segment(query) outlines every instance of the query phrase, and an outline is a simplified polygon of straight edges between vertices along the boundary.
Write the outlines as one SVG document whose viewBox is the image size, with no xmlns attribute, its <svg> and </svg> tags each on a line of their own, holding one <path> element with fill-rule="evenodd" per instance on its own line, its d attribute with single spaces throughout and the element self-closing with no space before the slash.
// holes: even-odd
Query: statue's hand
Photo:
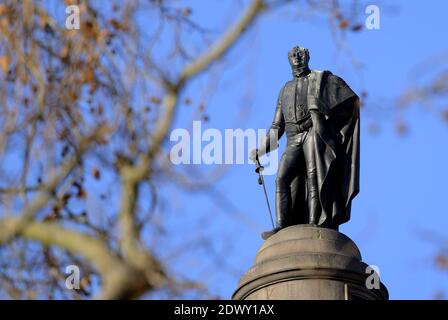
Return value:
<svg viewBox="0 0 448 320">
<path fill-rule="evenodd" d="M 256 161 L 257 155 L 257 151 L 258 153 L 257 149 L 254 149 L 250 151 L 249 155 L 249 159 L 253 162 L 255 163 Z"/>
<path fill-rule="evenodd" d="M 249 155 L 249 159 L 255 163 L 256 163 L 257 156 L 259 158 L 267 153 L 265 148 L 266 147 L 262 145 L 259 149 L 254 149 L 250 151 Z"/>
<path fill-rule="evenodd" d="M 313 126 L 313 123 L 311 118 L 309 118 L 309 119 L 305 121 L 306 122 L 300 124 L 299 127 L 300 132 L 307 131 Z"/>
</svg>

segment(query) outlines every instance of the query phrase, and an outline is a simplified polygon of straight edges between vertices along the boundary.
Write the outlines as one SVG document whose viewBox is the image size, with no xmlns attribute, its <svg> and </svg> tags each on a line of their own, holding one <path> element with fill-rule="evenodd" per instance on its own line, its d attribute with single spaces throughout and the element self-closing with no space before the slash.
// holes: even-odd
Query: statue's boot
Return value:
<svg viewBox="0 0 448 320">
<path fill-rule="evenodd" d="M 270 237 L 276 233 L 283 228 L 281 227 L 275 227 L 275 228 L 269 231 L 266 231 L 262 232 L 261 236 L 263 240 L 267 240 Z"/>
<path fill-rule="evenodd" d="M 311 197 L 309 200 L 309 224 L 313 225 L 317 225 L 318 223 L 318 216 L 319 202 L 317 198 L 318 197 Z"/>
<path fill-rule="evenodd" d="M 291 204 L 291 197 L 290 192 L 286 191 L 276 191 L 276 227 L 269 231 L 263 232 L 261 236 L 263 240 L 267 240 L 268 238 L 287 226 L 287 218 L 289 215 Z"/>
</svg>

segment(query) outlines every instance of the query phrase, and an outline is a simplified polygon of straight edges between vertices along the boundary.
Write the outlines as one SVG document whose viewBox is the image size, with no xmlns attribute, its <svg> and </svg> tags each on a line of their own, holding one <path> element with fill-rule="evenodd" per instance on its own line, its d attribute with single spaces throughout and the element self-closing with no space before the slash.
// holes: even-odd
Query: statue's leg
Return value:
<svg viewBox="0 0 448 320">
<path fill-rule="evenodd" d="M 280 162 L 280 163 L 276 180 L 276 208 L 277 226 L 281 228 L 290 225 L 291 220 L 292 198 L 291 184 L 295 177 L 296 177 L 299 170 L 300 161 L 303 156 L 303 151 L 301 146 L 288 146 L 285 151 Z"/>
<path fill-rule="evenodd" d="M 262 238 L 265 240 L 283 228 L 291 225 L 292 194 L 291 183 L 296 176 L 300 168 L 299 166 L 303 158 L 303 148 L 299 145 L 292 145 L 287 147 L 281 158 L 276 180 L 276 226 L 273 230 L 264 232 L 262 234 Z"/>
<path fill-rule="evenodd" d="M 318 186 L 317 181 L 317 176 L 315 156 L 314 147 L 314 135 L 312 131 L 310 131 L 307 136 L 303 145 L 305 161 L 307 179 L 308 195 L 309 219 L 309 223 L 312 224 L 317 225 L 321 209 L 319 198 Z"/>
<path fill-rule="evenodd" d="M 264 232 L 262 234 L 262 238 L 265 240 L 283 228 L 291 225 L 291 210 L 292 204 L 291 183 L 297 174 L 301 160 L 303 157 L 303 151 L 300 145 L 287 146 L 287 147 L 280 161 L 276 182 L 276 226 L 273 230 Z"/>
</svg>

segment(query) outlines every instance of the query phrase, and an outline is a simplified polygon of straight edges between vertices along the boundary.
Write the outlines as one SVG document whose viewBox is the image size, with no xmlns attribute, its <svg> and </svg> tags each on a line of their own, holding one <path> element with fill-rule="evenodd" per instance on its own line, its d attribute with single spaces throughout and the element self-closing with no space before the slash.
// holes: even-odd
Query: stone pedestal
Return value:
<svg viewBox="0 0 448 320">
<path fill-rule="evenodd" d="M 253 267 L 242 276 L 232 299 L 239 300 L 258 300 L 262 299 L 301 300 L 313 299 L 324 300 L 355 300 L 359 299 L 376 300 L 388 300 L 388 293 L 386 287 L 381 283 L 378 289 L 368 288 L 375 284 L 375 279 L 371 278 L 377 276 L 361 259 L 360 251 L 352 240 L 343 234 L 335 230 L 307 225 L 296 225 L 283 229 L 265 241 L 257 253 Z"/>
</svg>

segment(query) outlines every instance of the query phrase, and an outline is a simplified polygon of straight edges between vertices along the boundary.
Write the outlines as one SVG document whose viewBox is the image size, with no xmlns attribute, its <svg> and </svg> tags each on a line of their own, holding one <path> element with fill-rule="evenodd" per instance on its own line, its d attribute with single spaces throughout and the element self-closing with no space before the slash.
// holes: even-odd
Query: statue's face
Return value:
<svg viewBox="0 0 448 320">
<path fill-rule="evenodd" d="M 288 53 L 288 59 L 292 69 L 308 66 L 309 58 L 309 53 L 308 49 L 298 46 L 294 46 Z"/>
</svg>

